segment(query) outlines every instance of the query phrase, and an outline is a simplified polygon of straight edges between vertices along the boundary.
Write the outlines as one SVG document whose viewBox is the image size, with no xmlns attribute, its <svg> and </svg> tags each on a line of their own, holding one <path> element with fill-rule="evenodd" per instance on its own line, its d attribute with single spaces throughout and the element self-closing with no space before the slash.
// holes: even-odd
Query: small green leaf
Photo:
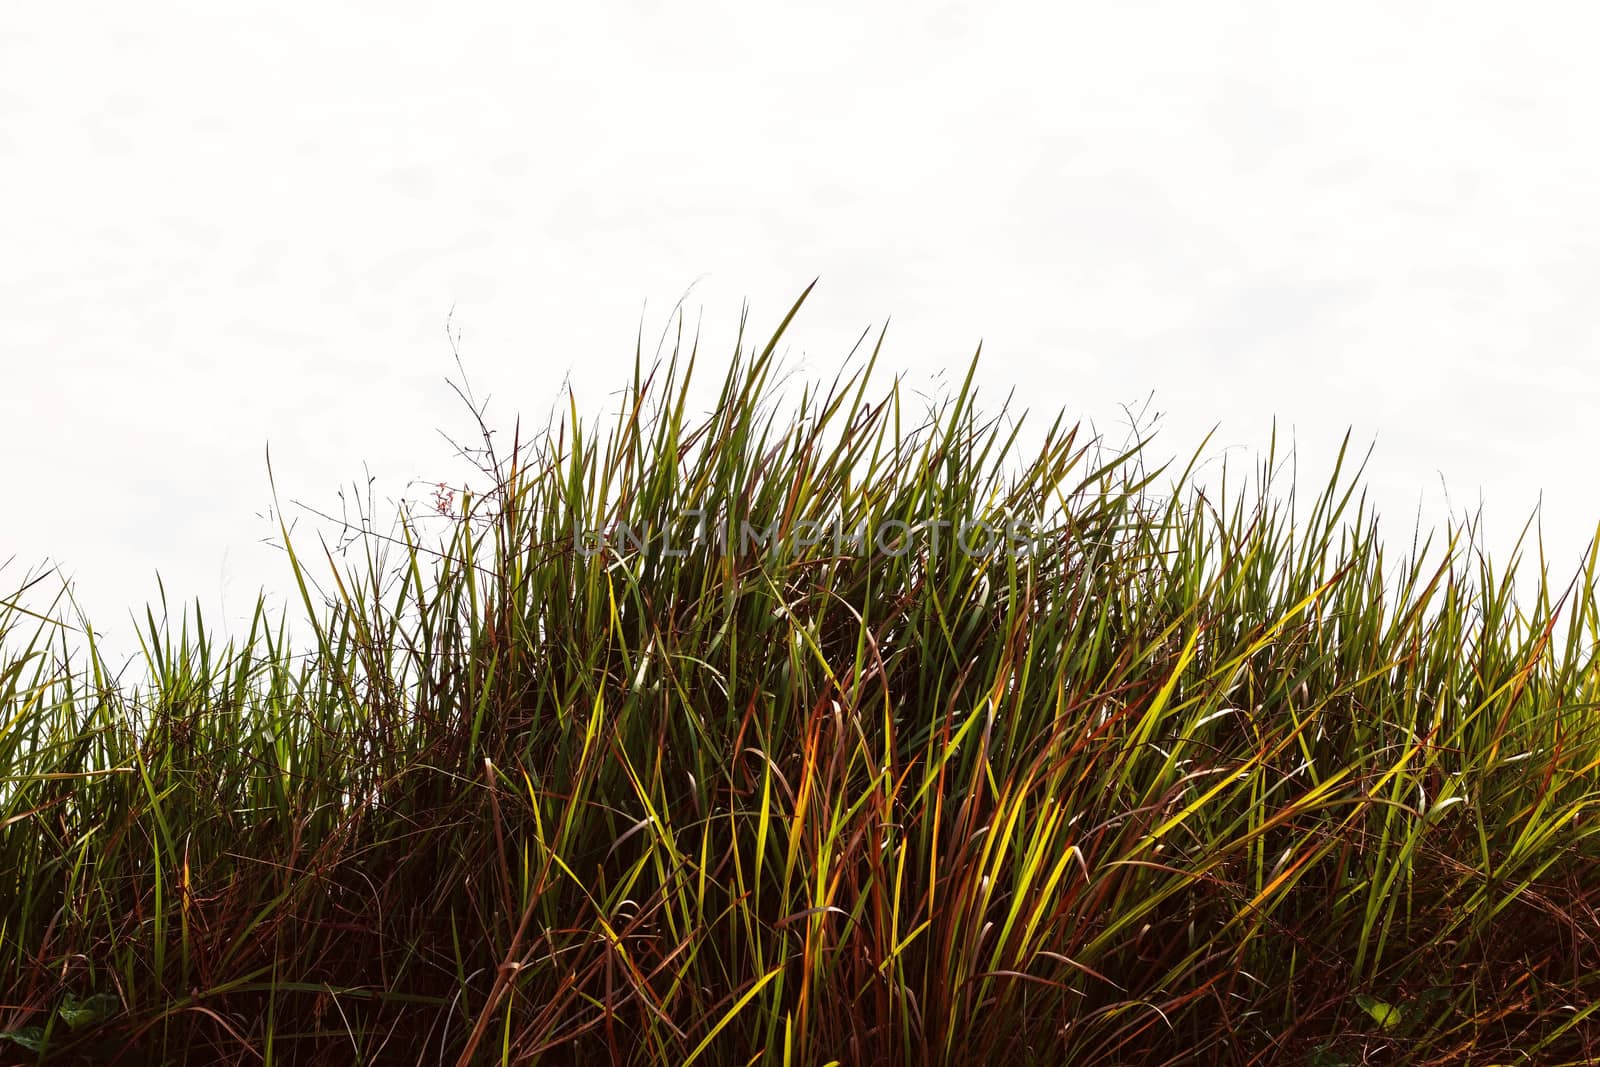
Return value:
<svg viewBox="0 0 1600 1067">
<path fill-rule="evenodd" d="M 1364 994 L 1358 994 L 1355 999 L 1358 1005 L 1365 1011 L 1385 1030 L 1390 1030 L 1398 1026 L 1401 1020 L 1401 1013 L 1399 1008 L 1386 1002 Z"/>
<path fill-rule="evenodd" d="M 108 1017 L 120 1007 L 120 1002 L 116 996 L 106 993 L 99 993 L 82 1000 L 68 993 L 58 1010 L 59 1017 L 70 1027 L 74 1029 L 97 1023 Z"/>
<path fill-rule="evenodd" d="M 0 1031 L 0 1038 L 8 1039 L 33 1052 L 44 1052 L 44 1030 L 38 1026 L 28 1026 L 17 1030 L 5 1031 Z"/>
</svg>

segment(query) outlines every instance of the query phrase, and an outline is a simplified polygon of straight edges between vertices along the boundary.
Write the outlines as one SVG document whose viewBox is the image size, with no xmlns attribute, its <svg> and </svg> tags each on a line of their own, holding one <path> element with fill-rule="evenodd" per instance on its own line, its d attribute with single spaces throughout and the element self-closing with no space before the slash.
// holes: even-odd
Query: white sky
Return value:
<svg viewBox="0 0 1600 1067">
<path fill-rule="evenodd" d="M 269 441 L 281 494 L 326 505 L 369 465 L 380 497 L 402 494 L 408 478 L 459 473 L 435 428 L 464 431 L 443 324 L 453 306 L 468 368 L 498 424 L 543 419 L 569 374 L 590 409 L 621 383 L 641 321 L 652 339 L 687 286 L 716 365 L 749 298 L 755 332 L 769 331 L 808 280 L 823 279 L 790 339 L 796 364 L 829 376 L 861 330 L 892 315 L 885 365 L 916 380 L 963 364 L 981 338 L 986 389 L 1114 425 L 1120 405 L 1154 394 L 1168 451 L 1186 451 L 1216 422 L 1221 444 L 1257 447 L 1275 415 L 1321 472 L 1347 426 L 1378 444 L 1372 479 L 1382 504 L 1408 527 L 1419 500 L 1432 517 L 1484 497 L 1493 532 L 1514 532 L 1543 491 L 1546 538 L 1567 571 L 1600 518 L 1593 467 L 1600 270 L 1600 65 L 1593 59 L 1600 9 L 1584 4 L 1284 4 L 624 4 L 152 3 L 0 5 L 0 552 L 6 587 L 48 558 L 75 577 L 80 600 L 116 645 L 162 575 L 174 600 L 196 596 L 238 618 L 260 585 L 288 589 L 281 558 L 264 547 Z"/>
</svg>

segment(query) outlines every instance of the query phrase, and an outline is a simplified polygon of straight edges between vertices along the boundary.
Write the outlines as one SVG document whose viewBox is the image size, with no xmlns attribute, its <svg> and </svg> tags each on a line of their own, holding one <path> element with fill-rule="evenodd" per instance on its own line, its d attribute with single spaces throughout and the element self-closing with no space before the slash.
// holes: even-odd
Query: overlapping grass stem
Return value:
<svg viewBox="0 0 1600 1067">
<path fill-rule="evenodd" d="M 147 619 L 141 679 L 127 682 L 95 649 L 69 653 L 64 612 L 4 601 L 0 707 L 0 1062 L 834 1064 L 1419 1064 L 1600 1062 L 1600 664 L 1595 552 L 1572 583 L 1518 598 L 1463 525 L 1395 560 L 1344 461 L 1315 495 L 1284 484 L 1275 447 L 1244 482 L 1147 465 L 1144 443 L 1116 450 L 1060 420 L 1046 429 L 979 407 L 970 383 L 933 406 L 873 377 L 878 346 L 832 383 L 781 390 L 774 351 L 799 302 L 765 346 L 736 352 L 708 414 L 691 401 L 694 346 L 638 370 L 613 420 L 584 421 L 576 404 L 544 434 L 481 453 L 487 479 L 441 538 L 404 514 L 391 537 L 369 529 L 341 555 L 283 537 L 314 628 L 299 643 L 262 608 L 244 637 L 218 638 L 198 614 Z M 979 522 L 1030 534 L 978 552 L 952 535 Z"/>
</svg>

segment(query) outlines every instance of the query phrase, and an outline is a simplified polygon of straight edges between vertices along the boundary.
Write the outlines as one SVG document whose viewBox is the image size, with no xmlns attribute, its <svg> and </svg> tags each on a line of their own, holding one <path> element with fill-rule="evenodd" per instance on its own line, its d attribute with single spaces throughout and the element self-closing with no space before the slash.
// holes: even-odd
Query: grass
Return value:
<svg viewBox="0 0 1600 1067">
<path fill-rule="evenodd" d="M 1275 444 L 1246 479 L 1147 466 L 1145 444 L 1115 450 L 1061 419 L 1025 434 L 1005 411 L 983 412 L 970 386 L 929 405 L 873 377 L 877 346 L 840 379 L 782 392 L 775 352 L 783 326 L 758 350 L 740 343 L 708 415 L 689 402 L 694 343 L 637 370 L 613 419 L 564 416 L 527 441 L 475 451 L 487 476 L 441 536 L 411 517 L 334 549 L 285 539 L 288 563 L 316 625 L 299 644 L 262 608 L 245 637 L 213 634 L 198 612 L 146 617 L 140 680 L 120 681 L 96 649 L 70 653 L 61 602 L 34 616 L 15 595 L 0 606 L 0 779 L 0 1062 L 287 1063 L 970 1064 L 1576 1064 L 1600 1061 L 1600 734 L 1595 551 L 1572 583 L 1518 598 L 1463 524 L 1397 558 L 1383 543 L 1345 455 L 1325 486 L 1286 486 Z M 975 520 L 1027 523 L 1030 551 L 969 551 L 948 534 Z M 704 516 L 767 539 L 687 537 Z M 817 535 L 831 524 L 866 533 L 865 545 Z M 574 532 L 611 528 L 604 546 Z"/>
</svg>

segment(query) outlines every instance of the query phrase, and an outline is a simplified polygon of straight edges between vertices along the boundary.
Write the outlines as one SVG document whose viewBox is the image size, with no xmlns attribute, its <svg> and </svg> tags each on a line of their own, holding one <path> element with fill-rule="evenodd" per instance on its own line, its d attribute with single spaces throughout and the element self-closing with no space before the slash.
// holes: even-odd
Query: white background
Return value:
<svg viewBox="0 0 1600 1067">
<path fill-rule="evenodd" d="M 7 590 L 46 561 L 59 566 L 114 647 L 131 647 L 130 612 L 165 587 L 237 622 L 264 583 L 280 604 L 288 575 L 266 538 L 268 443 L 281 496 L 337 508 L 336 489 L 371 472 L 380 502 L 405 494 L 408 480 L 460 475 L 436 429 L 465 433 L 444 324 L 453 306 L 464 360 L 497 425 L 543 420 L 570 377 L 584 410 L 600 410 L 621 383 L 642 323 L 649 349 L 683 291 L 718 370 L 746 298 L 763 337 L 813 276 L 822 280 L 791 336 L 791 365 L 829 377 L 862 329 L 892 318 L 884 365 L 918 383 L 962 367 L 981 339 L 986 395 L 1094 419 L 1105 430 L 1153 392 L 1166 452 L 1188 452 L 1210 428 L 1247 463 L 1276 418 L 1320 475 L 1349 426 L 1361 447 L 1375 440 L 1373 492 L 1401 531 L 1484 501 L 1495 539 L 1508 542 L 1539 499 L 1557 569 L 1570 573 L 1600 516 L 1594 466 L 1600 222 L 1595 8 L 1584 4 L 764 4 L 149 3 L 0 5 L 0 555 Z"/>
</svg>

